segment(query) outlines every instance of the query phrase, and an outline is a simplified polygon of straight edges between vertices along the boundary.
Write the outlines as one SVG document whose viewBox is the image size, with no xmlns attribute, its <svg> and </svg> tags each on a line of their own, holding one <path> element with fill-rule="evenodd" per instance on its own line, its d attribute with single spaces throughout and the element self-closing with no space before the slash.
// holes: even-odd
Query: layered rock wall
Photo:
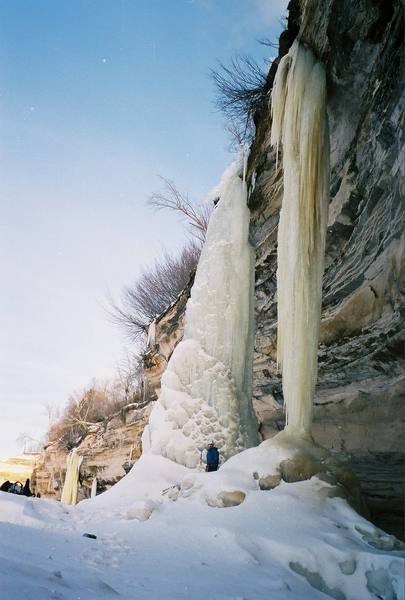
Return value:
<svg viewBox="0 0 405 600">
<path fill-rule="evenodd" d="M 403 516 L 404 362 L 404 175 L 403 10 L 401 1 L 351 0 L 292 0 L 288 28 L 280 37 L 280 54 L 270 69 L 267 83 L 268 99 L 279 59 L 286 53 L 297 34 L 311 46 L 326 66 L 331 149 L 331 199 L 328 225 L 319 362 L 319 378 L 316 392 L 313 431 L 315 440 L 326 447 L 349 455 L 352 467 L 359 476 L 372 519 L 400 535 Z M 249 206 L 251 210 L 251 240 L 256 250 L 256 328 L 254 374 L 254 405 L 265 439 L 284 427 L 282 384 L 276 366 L 277 298 L 277 226 L 283 191 L 281 168 L 276 169 L 275 151 L 270 147 L 270 103 L 255 116 L 256 132 L 248 163 Z M 188 290 L 156 325 L 156 344 L 150 352 L 144 379 L 158 392 L 160 374 L 182 333 L 182 322 Z"/>
<path fill-rule="evenodd" d="M 331 193 L 324 281 L 319 370 L 313 431 L 316 441 L 329 448 L 350 453 L 353 467 L 361 478 L 372 516 L 383 521 L 388 515 L 400 518 L 403 507 L 402 485 L 403 473 L 404 395 L 405 384 L 404 365 L 404 176 L 403 9 L 400 2 L 363 0 L 355 3 L 345 0 L 321 2 L 309 0 L 305 2 L 292 2 L 295 19 L 289 29 L 300 29 L 301 39 L 312 47 L 326 66 L 328 83 L 328 109 L 331 145 Z M 270 147 L 270 110 L 269 106 L 257 118 L 258 129 L 249 164 L 252 220 L 251 233 L 257 254 L 256 287 L 257 309 L 256 316 L 255 407 L 261 417 L 263 434 L 267 437 L 283 427 L 282 388 L 275 366 L 277 303 L 276 282 L 277 223 L 282 194 L 282 174 L 276 170 L 274 152 Z"/>
<path fill-rule="evenodd" d="M 151 400 L 156 400 L 160 391 L 160 380 L 174 349 L 183 336 L 184 331 L 185 309 L 194 279 L 194 274 L 185 289 L 181 293 L 175 302 L 171 305 L 160 315 L 156 319 L 153 324 L 154 334 L 148 336 L 148 341 L 143 363 L 144 372 L 143 377 L 144 395 Z"/>
<path fill-rule="evenodd" d="M 104 423 L 95 425 L 89 428 L 88 432 L 77 447 L 78 454 L 84 458 L 80 470 L 80 480 L 78 500 L 89 497 L 94 476 L 97 478 L 97 493 L 104 491 L 120 480 L 126 474 L 126 470 L 142 453 L 141 436 L 149 416 L 151 405 L 149 404 L 143 408 L 139 408 L 135 405 L 129 405 Z M 67 451 L 59 447 L 56 442 L 47 446 L 32 476 L 32 489 L 43 496 L 52 497 L 60 501 L 66 471 Z"/>
</svg>

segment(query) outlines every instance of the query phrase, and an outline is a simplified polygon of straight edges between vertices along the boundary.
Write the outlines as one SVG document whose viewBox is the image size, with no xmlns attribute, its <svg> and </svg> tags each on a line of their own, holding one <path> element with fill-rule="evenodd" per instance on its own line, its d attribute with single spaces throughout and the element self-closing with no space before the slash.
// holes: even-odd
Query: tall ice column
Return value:
<svg viewBox="0 0 405 600">
<path fill-rule="evenodd" d="M 287 423 L 286 429 L 291 432 L 306 433 L 310 432 L 314 391 L 317 377 L 317 365 L 326 228 L 329 200 L 329 139 L 326 110 L 326 80 L 324 66 L 317 61 L 312 51 L 296 40 L 287 55 L 281 59 L 277 72 L 272 93 L 272 122 L 271 141 L 277 148 L 282 145 L 282 160 L 284 183 L 284 192 L 278 232 L 278 260 L 277 283 L 278 305 L 278 361 L 282 370 L 284 399 L 286 407 Z"/>
<path fill-rule="evenodd" d="M 223 458 L 227 458 L 245 448 L 258 443 L 257 425 L 252 406 L 254 254 L 248 240 L 250 215 L 247 206 L 246 185 L 234 169 L 224 175 L 219 202 L 211 217 L 205 242 L 199 262 L 191 295 L 187 305 L 184 338 L 174 350 L 162 379 L 160 396 L 153 409 L 143 440 L 144 448 L 190 467 L 196 467 L 200 460 L 202 450 L 212 439 L 218 447 Z"/>
</svg>

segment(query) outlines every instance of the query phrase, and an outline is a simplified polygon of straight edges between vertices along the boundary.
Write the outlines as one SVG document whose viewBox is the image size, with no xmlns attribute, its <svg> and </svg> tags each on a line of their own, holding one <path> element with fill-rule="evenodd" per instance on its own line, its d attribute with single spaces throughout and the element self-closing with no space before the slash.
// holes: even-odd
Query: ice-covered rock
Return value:
<svg viewBox="0 0 405 600">
<path fill-rule="evenodd" d="M 279 485 L 281 481 L 281 475 L 268 475 L 258 479 L 259 488 L 262 490 L 269 490 L 273 489 Z"/>
<path fill-rule="evenodd" d="M 313 476 L 320 473 L 323 470 L 320 462 L 309 456 L 300 454 L 296 456 L 282 461 L 279 468 L 282 479 L 287 482 L 303 481 L 304 480 L 309 479 Z"/>
<path fill-rule="evenodd" d="M 246 495 L 243 491 L 237 490 L 232 491 L 224 491 L 220 492 L 215 496 L 207 496 L 206 499 L 207 504 L 212 507 L 223 508 L 237 506 L 242 503 L 245 499 Z"/>
<path fill-rule="evenodd" d="M 125 515 L 126 519 L 130 520 L 135 519 L 139 521 L 144 521 L 150 518 L 151 515 L 156 506 L 153 502 L 147 500 L 145 501 L 138 501 L 131 507 L 126 511 Z"/>
</svg>

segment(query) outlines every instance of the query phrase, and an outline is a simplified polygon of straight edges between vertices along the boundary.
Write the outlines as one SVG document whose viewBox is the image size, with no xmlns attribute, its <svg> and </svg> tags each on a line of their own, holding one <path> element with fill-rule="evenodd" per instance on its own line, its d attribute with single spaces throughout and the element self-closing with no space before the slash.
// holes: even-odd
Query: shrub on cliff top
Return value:
<svg viewBox="0 0 405 600">
<path fill-rule="evenodd" d="M 177 256 L 166 253 L 160 258 L 156 260 L 152 267 L 144 270 L 132 286 L 126 286 L 123 290 L 120 305 L 112 303 L 112 315 L 113 321 L 121 326 L 132 341 L 140 341 L 149 323 L 164 311 L 178 296 L 186 286 L 197 265 L 201 249 L 193 243 L 189 243 Z"/>
<path fill-rule="evenodd" d="M 133 341 L 140 342 L 150 322 L 165 311 L 177 298 L 187 285 L 196 268 L 207 229 L 210 216 L 214 206 L 213 202 L 206 201 L 194 202 L 186 192 L 180 191 L 173 181 L 167 178 L 160 176 L 162 183 L 161 188 L 151 194 L 148 201 L 149 205 L 156 210 L 166 209 L 179 214 L 182 219 L 186 221 L 186 229 L 190 235 L 190 239 L 179 253 L 175 254 L 164 253 L 149 268 L 145 268 L 133 285 L 124 287 L 120 304 L 110 300 L 111 309 L 110 313 L 113 321 L 123 328 L 128 337 Z"/>
<path fill-rule="evenodd" d="M 141 398 L 138 386 L 131 384 L 124 380 L 118 379 L 104 385 L 94 383 L 83 391 L 71 395 L 62 414 L 57 420 L 50 424 L 47 434 L 47 443 L 56 442 L 59 446 L 69 450 L 78 445 L 91 426 L 102 422 L 118 412 L 125 406 L 131 403 L 141 403 Z"/>
</svg>

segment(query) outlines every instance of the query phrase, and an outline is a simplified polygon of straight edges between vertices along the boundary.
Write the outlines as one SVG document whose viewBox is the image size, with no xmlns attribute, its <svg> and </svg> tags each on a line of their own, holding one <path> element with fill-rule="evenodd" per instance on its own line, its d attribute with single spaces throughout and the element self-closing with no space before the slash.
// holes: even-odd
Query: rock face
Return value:
<svg viewBox="0 0 405 600">
<path fill-rule="evenodd" d="M 301 39 L 312 47 L 326 66 L 328 82 L 328 109 L 331 145 L 331 199 L 328 228 L 319 361 L 319 377 L 316 395 L 313 434 L 316 442 L 335 450 L 352 454 L 352 466 L 362 481 L 372 518 L 387 526 L 383 513 L 400 518 L 403 505 L 401 494 L 401 457 L 404 428 L 403 409 L 405 376 L 403 363 L 404 333 L 404 174 L 403 111 L 405 102 L 402 77 L 403 10 L 400 1 L 385 2 L 336 0 L 323 3 L 312 0 L 305 3 L 291 2 L 289 31 L 300 29 Z M 251 233 L 257 252 L 256 285 L 256 316 L 255 407 L 261 421 L 264 438 L 283 428 L 282 388 L 275 364 L 276 336 L 276 249 L 278 216 L 282 195 L 282 174 L 276 171 L 274 153 L 270 147 L 270 109 L 266 109 L 256 117 L 257 133 L 249 164 L 251 191 L 249 203 L 252 211 Z M 282 48 L 282 54 L 288 50 L 288 44 Z M 274 67 L 268 77 L 274 77 Z"/>
<path fill-rule="evenodd" d="M 191 289 L 194 279 L 194 274 L 190 280 L 187 286 L 181 293 L 175 302 L 167 308 L 165 312 L 158 316 L 154 324 L 155 334 L 148 337 L 148 346 L 144 356 L 144 375 L 143 379 L 144 395 L 152 400 L 156 400 L 160 390 L 160 383 L 161 377 L 166 368 L 167 364 L 172 353 L 177 344 L 183 337 L 184 329 L 185 307 L 190 294 Z"/>
<path fill-rule="evenodd" d="M 403 457 L 405 372 L 404 367 L 404 216 L 405 212 L 404 187 L 405 154 L 403 135 L 404 104 L 403 83 L 403 10 L 400 0 L 359 0 L 291 1 L 288 28 L 280 37 L 280 54 L 270 69 L 267 84 L 271 88 L 279 59 L 286 53 L 299 31 L 303 42 L 309 44 L 326 66 L 331 149 L 331 199 L 326 251 L 318 383 L 315 400 L 313 435 L 318 444 L 350 456 L 350 465 L 360 479 L 372 520 L 399 536 L 403 535 Z M 270 437 L 284 427 L 282 385 L 276 366 L 277 305 L 276 301 L 277 227 L 282 195 L 282 172 L 276 169 L 275 153 L 270 146 L 270 108 L 266 107 L 255 116 L 256 132 L 248 163 L 249 205 L 251 212 L 251 240 L 256 250 L 256 326 L 254 376 L 254 405 L 264 439 Z M 182 335 L 182 318 L 188 290 L 178 303 L 171 307 L 156 325 L 156 345 L 149 355 L 145 378 L 155 390 L 168 357 Z"/>
<path fill-rule="evenodd" d="M 102 424 L 97 424 L 90 428 L 87 434 L 77 447 L 78 453 L 83 459 L 80 472 L 78 500 L 89 497 L 94 477 L 97 477 L 97 492 L 101 493 L 120 480 L 125 474 L 124 466 L 128 468 L 141 454 L 141 436 L 149 416 L 151 405 L 149 404 L 143 408 L 138 408 L 134 405 L 127 405 L 121 412 Z M 66 472 L 66 465 L 67 451 L 60 449 L 55 443 L 49 445 L 42 454 L 41 459 L 32 476 L 32 486 L 35 492 L 45 496 L 60 499 Z"/>
</svg>

